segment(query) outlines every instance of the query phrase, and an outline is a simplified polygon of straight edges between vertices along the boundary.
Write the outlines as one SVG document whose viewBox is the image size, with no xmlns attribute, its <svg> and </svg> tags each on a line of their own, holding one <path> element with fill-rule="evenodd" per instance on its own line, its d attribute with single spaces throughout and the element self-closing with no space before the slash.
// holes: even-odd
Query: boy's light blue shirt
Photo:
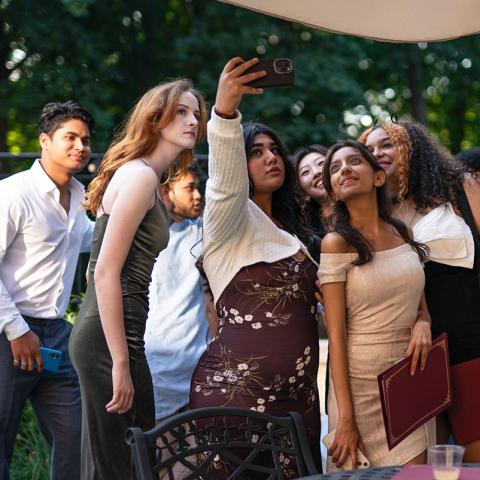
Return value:
<svg viewBox="0 0 480 480">
<path fill-rule="evenodd" d="M 208 324 L 205 308 L 205 295 L 201 283 L 201 277 L 194 264 L 201 253 L 202 232 L 200 219 L 192 220 L 188 219 L 180 222 L 174 222 L 170 228 L 170 239 L 167 248 L 160 253 L 153 269 L 149 295 L 150 309 L 145 331 L 145 348 L 154 386 L 156 419 L 164 418 L 180 408 L 188 404 L 191 380 L 194 369 L 207 344 L 208 332 Z"/>
</svg>

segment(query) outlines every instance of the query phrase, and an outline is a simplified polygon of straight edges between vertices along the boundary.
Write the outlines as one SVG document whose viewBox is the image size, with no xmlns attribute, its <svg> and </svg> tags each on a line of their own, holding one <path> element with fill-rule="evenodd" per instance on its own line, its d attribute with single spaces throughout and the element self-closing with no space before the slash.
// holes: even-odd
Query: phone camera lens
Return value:
<svg viewBox="0 0 480 480">
<path fill-rule="evenodd" d="M 274 69 L 278 74 L 283 73 L 283 74 L 292 72 L 293 68 L 292 63 L 289 59 L 283 58 L 279 59 L 274 60 Z"/>
</svg>

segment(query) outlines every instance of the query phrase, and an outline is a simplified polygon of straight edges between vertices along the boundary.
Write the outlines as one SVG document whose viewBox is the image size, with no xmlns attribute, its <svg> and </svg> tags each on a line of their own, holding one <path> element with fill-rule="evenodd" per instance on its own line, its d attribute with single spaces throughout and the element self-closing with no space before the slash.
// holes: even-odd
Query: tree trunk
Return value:
<svg viewBox="0 0 480 480">
<path fill-rule="evenodd" d="M 425 125 L 427 124 L 426 109 L 426 102 L 423 96 L 423 68 L 421 56 L 418 47 L 414 46 L 415 50 L 411 51 L 408 60 L 408 82 L 409 88 L 412 94 L 411 101 L 412 114 L 415 120 Z"/>
<path fill-rule="evenodd" d="M 0 95 L 2 108 L 0 108 L 0 152 L 5 152 L 7 149 L 6 139 L 7 141 L 8 119 L 8 104 L 7 100 L 8 80 L 8 72 L 5 66 L 7 60 L 6 56 L 9 51 L 5 48 L 0 48 Z M 0 159 L 0 173 L 4 173 L 6 168 L 6 163 L 4 159 Z M 3 36 L 0 36 L 0 42 L 4 38 Z"/>
<path fill-rule="evenodd" d="M 453 107 L 448 114 L 451 118 L 456 120 L 453 122 L 449 130 L 450 136 L 450 150 L 455 154 L 462 150 L 461 143 L 465 135 L 465 129 L 466 123 L 465 116 L 467 108 L 466 100 L 467 96 L 465 94 L 464 101 L 457 100 Z"/>
<path fill-rule="evenodd" d="M 5 152 L 7 149 L 6 139 L 8 126 L 8 119 L 3 116 L 0 116 L 0 152 Z M 0 158 L 0 170 L 2 166 L 2 164 L 1 166 L 2 160 Z"/>
</svg>

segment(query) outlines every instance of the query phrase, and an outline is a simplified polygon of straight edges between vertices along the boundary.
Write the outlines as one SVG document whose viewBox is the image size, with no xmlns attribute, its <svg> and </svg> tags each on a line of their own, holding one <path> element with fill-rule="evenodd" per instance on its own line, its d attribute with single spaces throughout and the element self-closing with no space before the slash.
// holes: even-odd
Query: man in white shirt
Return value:
<svg viewBox="0 0 480 480">
<path fill-rule="evenodd" d="M 0 478 L 9 479 L 8 472 L 21 415 L 25 402 L 30 399 L 45 437 L 52 447 L 52 480 L 79 479 L 80 469 L 81 401 L 78 380 L 68 355 L 68 343 L 71 327 L 63 318 L 68 304 L 79 254 L 90 249 L 93 226 L 82 207 L 85 187 L 72 176 L 84 168 L 90 157 L 90 138 L 95 122 L 89 112 L 72 101 L 63 103 L 50 103 L 44 106 L 39 122 L 40 132 L 41 158 L 36 160 L 30 169 L 14 175 L 0 182 L 0 465 Z M 63 351 L 60 369 L 56 372 L 42 371 L 41 346 Z"/>
</svg>

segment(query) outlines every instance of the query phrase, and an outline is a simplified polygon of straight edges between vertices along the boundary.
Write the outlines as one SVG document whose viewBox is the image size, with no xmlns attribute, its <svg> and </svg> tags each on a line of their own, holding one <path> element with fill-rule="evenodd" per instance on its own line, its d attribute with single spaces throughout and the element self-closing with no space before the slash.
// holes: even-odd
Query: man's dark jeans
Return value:
<svg viewBox="0 0 480 480">
<path fill-rule="evenodd" d="M 81 403 L 80 389 L 78 379 L 68 354 L 68 342 L 72 326 L 62 319 L 42 320 L 25 317 L 32 331 L 39 336 L 42 346 L 63 351 L 63 355 L 60 369 L 55 373 L 43 371 L 40 375 L 36 370 L 28 372 L 13 367 L 13 359 L 10 344 L 4 333 L 0 335 L 0 480 L 9 480 L 9 467 L 22 412 L 27 399 L 31 401 L 42 431 L 52 449 L 51 480 L 78 480 L 80 476 Z"/>
</svg>

